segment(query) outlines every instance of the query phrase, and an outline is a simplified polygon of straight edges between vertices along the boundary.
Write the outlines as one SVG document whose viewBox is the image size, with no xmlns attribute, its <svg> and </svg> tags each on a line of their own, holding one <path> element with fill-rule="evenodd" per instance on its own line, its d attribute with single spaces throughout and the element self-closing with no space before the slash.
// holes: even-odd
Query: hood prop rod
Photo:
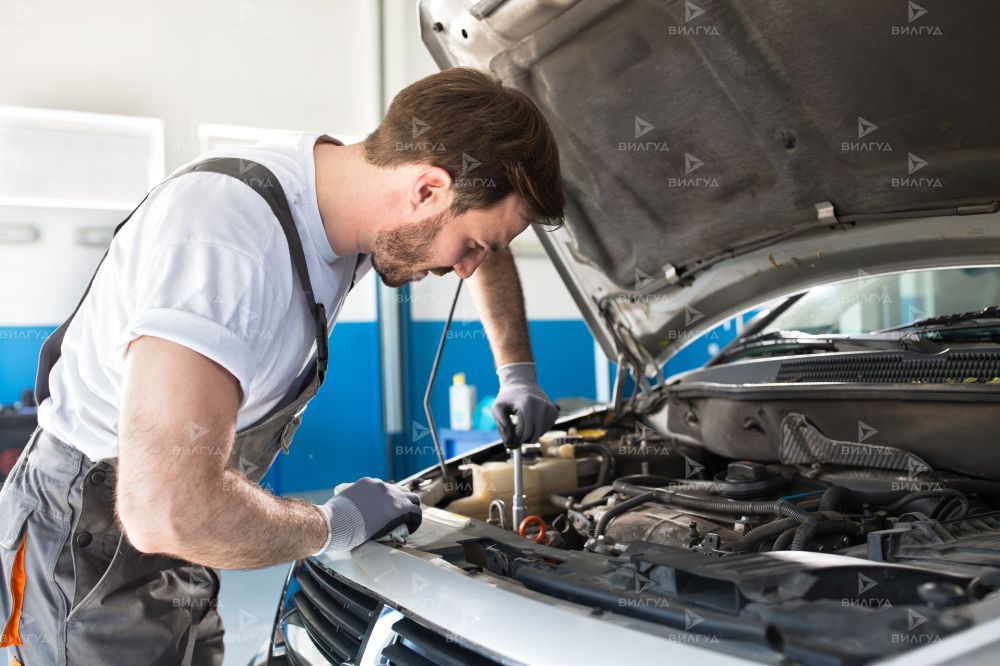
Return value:
<svg viewBox="0 0 1000 666">
<path fill-rule="evenodd" d="M 455 292 L 436 352 L 424 396 L 423 405 L 425 415 L 427 419 L 434 446 L 446 491 L 448 487 L 449 475 L 445 460 L 445 456 L 439 438 L 430 402 L 432 391 L 438 371 L 443 351 L 464 280 L 459 279 Z"/>
</svg>

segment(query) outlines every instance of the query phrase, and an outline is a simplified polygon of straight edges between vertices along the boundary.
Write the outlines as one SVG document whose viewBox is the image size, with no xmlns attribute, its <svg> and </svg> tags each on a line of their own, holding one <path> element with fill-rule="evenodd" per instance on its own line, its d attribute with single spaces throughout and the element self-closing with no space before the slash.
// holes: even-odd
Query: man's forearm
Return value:
<svg viewBox="0 0 1000 666">
<path fill-rule="evenodd" d="M 527 326 L 522 288 L 510 249 L 506 248 L 498 252 L 489 254 L 473 275 L 468 280 L 473 301 L 485 329 L 497 366 L 518 362 L 533 361 Z"/>
<path fill-rule="evenodd" d="M 245 478 L 232 468 L 222 472 L 219 492 L 207 493 L 204 500 L 192 502 L 188 518 L 190 530 L 185 530 L 178 544 L 182 552 L 170 554 L 195 563 L 218 568 L 233 569 L 261 567 L 303 558 L 321 549 L 329 536 L 326 520 L 313 504 L 292 498 L 278 498 Z"/>
</svg>

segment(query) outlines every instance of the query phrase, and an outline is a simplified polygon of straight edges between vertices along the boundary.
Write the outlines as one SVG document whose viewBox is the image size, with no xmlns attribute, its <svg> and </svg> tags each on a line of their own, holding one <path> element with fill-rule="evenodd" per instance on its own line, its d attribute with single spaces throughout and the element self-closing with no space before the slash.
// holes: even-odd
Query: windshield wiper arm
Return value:
<svg viewBox="0 0 1000 666">
<path fill-rule="evenodd" d="M 837 334 L 815 335 L 792 331 L 774 331 L 754 336 L 724 351 L 715 361 L 785 351 L 803 351 L 807 352 L 824 351 L 845 351 L 853 348 L 867 350 L 903 350 L 929 354 L 941 352 L 945 348 L 931 340 L 915 334 L 896 335 L 878 334 Z"/>
<path fill-rule="evenodd" d="M 1000 320 L 1000 306 L 990 306 L 977 311 L 944 315 L 919 319 L 906 324 L 880 330 L 874 333 L 889 333 L 897 331 L 919 329 L 934 327 L 947 328 L 966 323 L 977 322 L 981 320 Z"/>
</svg>

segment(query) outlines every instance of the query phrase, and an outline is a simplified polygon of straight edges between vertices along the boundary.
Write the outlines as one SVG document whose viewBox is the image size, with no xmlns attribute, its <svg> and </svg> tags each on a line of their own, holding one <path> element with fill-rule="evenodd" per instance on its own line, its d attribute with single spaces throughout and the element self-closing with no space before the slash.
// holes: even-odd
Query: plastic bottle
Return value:
<svg viewBox="0 0 1000 666">
<path fill-rule="evenodd" d="M 450 407 L 450 423 L 452 429 L 466 431 L 471 430 L 473 426 L 473 415 L 476 404 L 476 386 L 466 384 L 466 378 L 464 373 L 456 373 L 453 377 L 453 382 L 449 389 Z"/>
</svg>

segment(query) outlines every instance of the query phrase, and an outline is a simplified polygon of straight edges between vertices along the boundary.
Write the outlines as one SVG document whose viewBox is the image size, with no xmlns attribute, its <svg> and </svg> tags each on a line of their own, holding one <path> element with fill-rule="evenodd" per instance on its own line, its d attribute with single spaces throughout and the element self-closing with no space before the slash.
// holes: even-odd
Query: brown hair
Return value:
<svg viewBox="0 0 1000 666">
<path fill-rule="evenodd" d="M 557 146 L 545 118 L 527 96 L 472 68 L 456 67 L 426 77 L 408 86 L 396 95 L 380 125 L 364 141 L 366 160 L 379 167 L 392 167 L 419 162 L 445 169 L 451 175 L 454 194 L 452 209 L 457 215 L 472 209 L 487 209 L 497 204 L 511 193 L 516 194 L 524 209 L 522 214 L 529 222 L 553 225 L 562 224 L 564 201 Z"/>
</svg>

